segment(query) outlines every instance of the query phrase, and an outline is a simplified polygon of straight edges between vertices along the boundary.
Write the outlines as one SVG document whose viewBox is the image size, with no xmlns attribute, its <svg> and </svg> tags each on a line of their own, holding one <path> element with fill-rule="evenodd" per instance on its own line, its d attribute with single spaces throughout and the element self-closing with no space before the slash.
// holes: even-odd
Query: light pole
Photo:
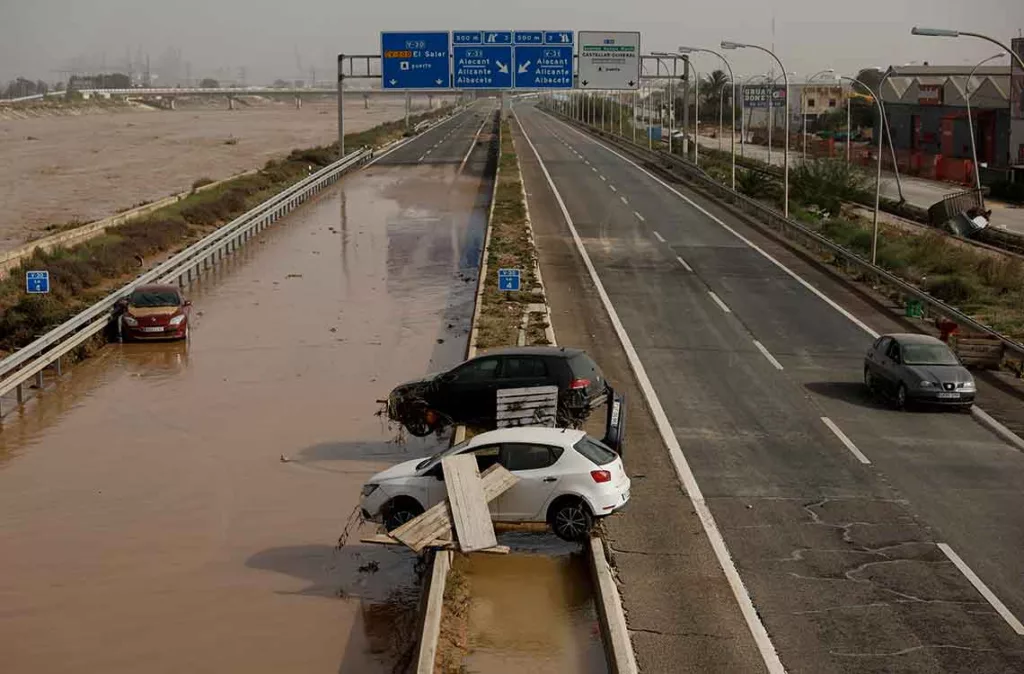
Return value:
<svg viewBox="0 0 1024 674">
<path fill-rule="evenodd" d="M 1024 69 L 1024 60 L 1006 45 L 999 41 L 993 38 L 983 34 L 971 32 L 946 29 L 927 28 L 913 27 L 911 33 L 918 36 L 949 37 L 956 38 L 962 36 L 975 37 L 989 42 L 996 45 L 1009 54 L 1016 60 L 1021 69 Z"/>
<path fill-rule="evenodd" d="M 741 134 L 740 155 L 745 158 L 746 131 L 745 100 L 745 90 L 753 80 L 760 78 L 767 78 L 770 76 L 766 73 L 764 74 L 752 75 L 747 78 L 741 86 L 740 100 Z M 753 108 L 751 108 L 751 118 L 753 113 Z"/>
<path fill-rule="evenodd" d="M 871 264 L 875 266 L 877 258 L 877 247 L 879 228 L 878 220 L 879 214 L 882 158 L 882 150 L 883 134 L 879 133 L 877 149 L 876 190 L 873 218 L 873 230 L 871 250 Z M 838 76 L 838 80 L 845 80 L 861 86 L 870 92 L 870 89 L 861 81 L 855 78 L 846 76 Z M 880 96 L 874 96 L 880 117 L 884 118 L 885 113 L 883 103 Z"/>
<path fill-rule="evenodd" d="M 669 137 L 668 144 L 669 154 L 673 153 L 673 138 L 672 138 L 674 127 L 675 107 L 674 84 L 677 74 L 677 61 L 682 58 L 684 61 L 684 68 L 687 64 L 687 59 L 677 54 L 666 52 L 652 52 L 652 56 L 655 56 L 659 67 L 658 72 L 660 76 L 660 70 L 661 58 L 669 58 L 673 60 L 672 77 L 670 80 L 669 91 L 670 101 L 669 106 L 670 110 L 669 129 Z"/>
<path fill-rule="evenodd" d="M 881 121 L 879 128 L 880 133 L 884 132 L 889 138 L 889 144 L 900 203 L 905 203 L 905 199 L 903 195 L 902 186 L 893 138 L 887 118 L 885 116 Z M 893 72 L 891 67 L 884 71 L 878 86 L 877 96 L 881 97 L 884 85 L 886 81 Z M 881 67 L 876 69 L 881 71 Z"/>
<path fill-rule="evenodd" d="M 806 126 L 807 124 L 807 115 L 804 104 L 805 97 L 803 91 L 801 91 L 801 102 L 800 102 L 802 121 L 802 162 L 806 162 L 807 140 Z M 835 74 L 835 69 L 830 68 L 818 72 L 808 78 L 804 84 L 812 82 L 818 77 L 825 74 Z"/>
<path fill-rule="evenodd" d="M 778 63 L 783 74 L 785 85 L 785 95 L 787 108 L 789 99 L 789 77 L 784 65 L 774 52 L 766 48 L 757 45 L 740 43 L 725 41 L 721 41 L 721 49 L 753 48 L 768 54 Z M 789 194 L 789 149 L 790 117 L 788 110 L 785 119 L 785 132 L 786 140 L 784 154 L 784 205 L 783 203 L 784 216 L 788 218 L 789 208 L 788 198 Z"/>
<path fill-rule="evenodd" d="M 971 82 L 975 73 L 980 66 L 989 61 L 1001 58 L 1006 56 L 1005 51 L 982 60 L 975 65 L 968 77 L 965 83 L 965 98 L 967 111 L 967 115 L 971 144 L 972 157 L 976 188 L 978 191 L 979 199 L 983 199 L 981 191 L 980 173 L 978 161 L 977 157 L 975 133 L 972 120 L 970 98 L 971 94 L 970 89 Z"/>
</svg>

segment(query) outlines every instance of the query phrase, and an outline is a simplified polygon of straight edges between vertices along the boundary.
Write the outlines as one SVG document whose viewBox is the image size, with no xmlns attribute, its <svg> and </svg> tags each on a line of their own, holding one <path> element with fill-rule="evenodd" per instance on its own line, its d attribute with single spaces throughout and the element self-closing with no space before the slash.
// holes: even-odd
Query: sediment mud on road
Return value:
<svg viewBox="0 0 1024 674">
<path fill-rule="evenodd" d="M 456 364 L 465 352 L 485 213 L 479 209 L 480 178 L 469 172 L 458 178 L 453 166 L 375 167 L 351 177 L 264 233 L 187 292 L 195 303 L 191 343 L 111 346 L 67 375 L 56 388 L 6 418 L 0 446 L 0 643 L 6 673 L 82 671 L 127 672 L 390 672 L 401 660 L 417 598 L 415 556 L 405 551 L 356 544 L 334 549 L 341 525 L 357 504 L 364 479 L 394 462 L 429 453 L 447 440 L 435 437 L 395 443 L 395 434 L 374 417 L 375 401 L 395 383 Z"/>
</svg>

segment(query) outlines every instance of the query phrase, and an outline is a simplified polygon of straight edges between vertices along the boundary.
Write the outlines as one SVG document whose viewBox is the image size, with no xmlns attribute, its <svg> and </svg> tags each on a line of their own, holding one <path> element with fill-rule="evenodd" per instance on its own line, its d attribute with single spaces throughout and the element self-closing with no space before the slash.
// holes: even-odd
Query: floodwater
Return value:
<svg viewBox="0 0 1024 674">
<path fill-rule="evenodd" d="M 462 664 L 465 674 L 602 674 L 608 672 L 586 557 L 579 546 L 563 543 L 550 534 L 506 533 L 498 541 L 513 548 L 510 555 L 476 554 L 457 558 L 459 567 L 467 577 L 471 594 L 467 653 Z"/>
<path fill-rule="evenodd" d="M 432 451 L 443 439 L 396 441 L 375 415 L 377 403 L 395 383 L 449 366 L 464 357 L 490 186 L 449 166 L 373 167 L 344 181 L 273 228 L 191 289 L 195 316 L 190 344 L 129 344 L 106 347 L 97 357 L 73 369 L 57 386 L 5 417 L 0 438 L 0 660 L 4 674 L 63 672 L 354 672 L 389 672 L 413 639 L 417 592 L 413 554 L 354 542 L 337 552 L 334 547 L 366 477 L 391 463 Z"/>
</svg>

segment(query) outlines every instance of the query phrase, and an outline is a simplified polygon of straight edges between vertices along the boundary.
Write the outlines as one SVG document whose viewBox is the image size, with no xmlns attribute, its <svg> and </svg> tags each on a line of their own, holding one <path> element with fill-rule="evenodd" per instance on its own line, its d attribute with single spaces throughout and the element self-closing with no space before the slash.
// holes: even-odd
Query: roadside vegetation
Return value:
<svg viewBox="0 0 1024 674">
<path fill-rule="evenodd" d="M 332 145 L 292 151 L 287 157 L 268 161 L 260 171 L 229 180 L 208 190 L 193 193 L 174 204 L 158 210 L 145 217 L 106 231 L 103 235 L 77 245 L 45 252 L 38 249 L 0 282 L 0 351 L 9 352 L 25 345 L 41 334 L 71 317 L 152 265 L 153 258 L 183 249 L 198 239 L 317 170 L 338 160 L 338 145 Z M 381 146 L 402 137 L 405 132 L 404 121 L 394 121 L 346 136 L 346 149 L 350 151 L 362 146 Z M 23 286 L 27 270 L 49 270 L 51 279 L 51 292 L 46 295 L 27 295 Z M 441 109 L 410 118 L 413 124 L 443 114 L 447 110 Z M 199 178 L 193 185 L 194 190 L 210 178 Z"/>
<path fill-rule="evenodd" d="M 472 596 L 469 577 L 464 569 L 468 559 L 466 555 L 455 553 L 453 557 L 452 564 L 445 583 L 440 629 L 435 659 L 434 674 L 462 674 L 466 671 L 462 663 L 468 650 L 471 602 Z"/>
<path fill-rule="evenodd" d="M 545 302 L 536 276 L 537 254 L 528 221 L 520 169 L 508 119 L 504 118 L 500 127 L 500 150 L 495 192 L 490 224 L 490 239 L 487 254 L 487 271 L 485 277 L 478 324 L 477 347 L 483 349 L 516 345 L 521 322 L 528 304 Z M 520 269 L 521 290 L 517 292 L 504 292 L 499 290 L 498 271 L 502 268 Z M 546 326 L 531 321 L 528 332 L 528 344 L 546 344 L 543 332 Z"/>
</svg>

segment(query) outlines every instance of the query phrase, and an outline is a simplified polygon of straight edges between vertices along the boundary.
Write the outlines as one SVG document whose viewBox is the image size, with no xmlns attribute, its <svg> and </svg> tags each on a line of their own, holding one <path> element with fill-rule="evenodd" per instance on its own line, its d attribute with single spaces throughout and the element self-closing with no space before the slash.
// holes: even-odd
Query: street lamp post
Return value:
<svg viewBox="0 0 1024 674">
<path fill-rule="evenodd" d="M 804 107 L 805 96 L 803 91 L 801 91 L 801 100 L 800 104 L 801 108 L 802 124 L 802 162 L 806 162 L 807 144 L 807 137 L 806 128 L 808 116 Z M 835 70 L 831 68 L 817 72 L 806 80 L 805 84 L 812 82 L 818 77 L 825 74 L 830 74 L 834 75 Z M 787 108 L 789 103 L 787 100 Z"/>
<path fill-rule="evenodd" d="M 1005 52 L 1001 52 L 985 59 L 977 63 L 970 73 L 965 83 L 965 96 L 968 123 L 971 145 L 972 157 L 976 188 L 978 190 L 979 198 L 984 199 L 981 192 L 980 171 L 977 157 L 975 131 L 973 125 L 970 99 L 971 95 L 970 88 L 971 82 L 975 73 L 980 66 L 990 61 L 1007 56 Z"/>
<path fill-rule="evenodd" d="M 879 215 L 880 197 L 882 157 L 882 150 L 883 134 L 879 133 L 877 149 L 876 190 L 873 217 L 873 229 L 871 251 L 871 264 L 875 266 L 877 258 L 877 248 L 879 229 Z M 848 81 L 861 86 L 870 92 L 870 89 L 862 82 L 856 78 L 844 76 L 838 76 L 838 79 Z M 880 117 L 884 118 L 885 113 L 883 104 L 880 96 L 874 96 Z"/>
<path fill-rule="evenodd" d="M 774 52 L 766 48 L 757 45 L 740 43 L 726 41 L 722 41 L 721 48 L 724 49 L 753 48 L 768 54 L 776 61 L 781 68 L 785 84 L 785 95 L 787 108 L 789 99 L 789 77 L 784 65 Z M 790 117 L 787 110 L 785 117 L 785 132 L 786 140 L 784 154 L 784 216 L 788 218 L 789 208 L 789 149 Z"/>
<path fill-rule="evenodd" d="M 684 67 L 688 66 L 688 59 L 677 54 L 666 52 L 652 52 L 652 56 L 656 56 L 656 61 L 659 67 L 658 74 L 660 75 L 661 58 L 669 58 L 673 60 L 672 75 L 669 86 L 669 95 L 670 99 L 669 106 L 669 134 L 668 145 L 669 155 L 673 152 L 673 136 L 675 116 L 675 107 L 674 84 L 677 74 L 677 62 L 682 58 L 684 61 Z M 686 101 L 684 101 L 684 106 L 686 105 Z"/>
<path fill-rule="evenodd" d="M 741 136 L 740 151 L 741 157 L 745 157 L 745 148 L 747 132 L 746 131 L 746 122 L 747 118 L 745 114 L 745 90 L 754 79 L 763 78 L 767 78 L 769 74 L 760 74 L 758 75 L 752 75 L 745 80 L 740 89 L 740 107 L 741 129 Z M 751 118 L 753 113 L 753 108 L 751 108 Z"/>
<path fill-rule="evenodd" d="M 918 36 L 949 37 L 956 38 L 962 36 L 975 37 L 989 42 L 996 45 L 1009 54 L 1016 60 L 1021 69 L 1024 69 L 1024 59 L 1003 43 L 993 38 L 983 34 L 971 32 L 946 29 L 925 28 L 913 27 L 911 33 Z"/>
</svg>

